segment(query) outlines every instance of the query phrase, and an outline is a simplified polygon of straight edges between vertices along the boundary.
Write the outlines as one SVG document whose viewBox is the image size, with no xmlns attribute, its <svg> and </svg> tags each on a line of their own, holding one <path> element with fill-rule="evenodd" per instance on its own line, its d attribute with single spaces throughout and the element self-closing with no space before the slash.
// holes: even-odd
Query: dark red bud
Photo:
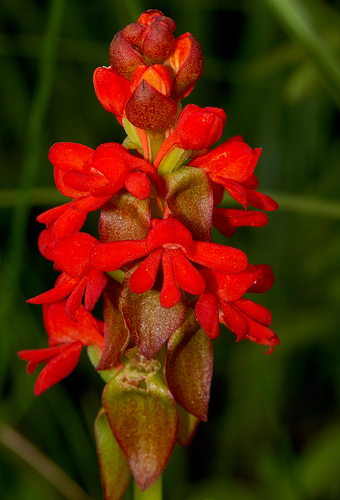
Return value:
<svg viewBox="0 0 340 500">
<path fill-rule="evenodd" d="M 175 47 L 175 39 L 167 24 L 165 24 L 158 22 L 152 22 L 143 34 L 143 40 L 142 51 L 145 57 L 154 63 L 162 63 L 171 55 Z"/>
<path fill-rule="evenodd" d="M 135 46 L 136 47 L 140 50 L 142 49 L 142 38 L 143 33 L 145 30 L 145 26 L 139 23 L 132 23 L 128 25 L 121 32 L 124 38 L 131 46 Z"/>
<path fill-rule="evenodd" d="M 142 80 L 138 85 L 132 94 L 126 105 L 125 112 L 128 119 L 132 124 L 139 128 L 147 130 L 162 130 L 167 127 L 177 114 L 177 104 L 171 99 L 165 96 L 152 87 L 147 81 Z"/>
<path fill-rule="evenodd" d="M 118 32 L 113 39 L 110 45 L 109 56 L 111 67 L 120 75 L 129 80 L 130 80 L 134 71 L 137 66 L 145 64 L 145 62 L 138 50 L 133 48 L 127 41 L 123 36 L 122 32 Z"/>
</svg>

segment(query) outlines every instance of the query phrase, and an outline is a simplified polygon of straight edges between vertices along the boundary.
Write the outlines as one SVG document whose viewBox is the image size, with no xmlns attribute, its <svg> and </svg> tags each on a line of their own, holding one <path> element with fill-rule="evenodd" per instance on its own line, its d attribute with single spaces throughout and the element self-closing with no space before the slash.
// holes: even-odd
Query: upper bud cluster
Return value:
<svg viewBox="0 0 340 500">
<path fill-rule="evenodd" d="M 136 23 L 132 23 L 116 34 L 111 43 L 109 52 L 110 68 L 97 68 L 94 77 L 94 83 L 97 96 L 104 108 L 116 115 L 121 123 L 124 116 L 136 127 L 146 130 L 165 130 L 177 116 L 178 108 L 178 101 L 189 95 L 203 71 L 203 54 L 199 43 L 190 33 L 186 33 L 175 39 L 173 33 L 176 27 L 174 21 L 163 15 L 160 11 L 150 9 L 143 13 Z M 124 100 L 120 99 L 124 93 Z"/>
</svg>

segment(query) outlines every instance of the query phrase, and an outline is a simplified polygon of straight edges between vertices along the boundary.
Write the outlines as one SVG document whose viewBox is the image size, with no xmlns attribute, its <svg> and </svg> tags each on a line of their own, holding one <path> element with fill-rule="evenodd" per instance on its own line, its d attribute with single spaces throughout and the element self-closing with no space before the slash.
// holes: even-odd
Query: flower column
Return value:
<svg viewBox="0 0 340 500">
<path fill-rule="evenodd" d="M 60 192 L 73 200 L 40 215 L 37 220 L 46 225 L 39 238 L 39 249 L 60 274 L 53 288 L 27 302 L 44 305 L 44 322 L 49 336 L 47 349 L 18 352 L 32 374 L 39 363 L 47 363 L 36 381 L 35 394 L 40 394 L 70 373 L 77 363 L 82 347 L 87 346 L 91 361 L 106 383 L 95 428 L 98 455 L 105 500 L 122 499 L 132 473 L 141 490 L 145 490 L 162 474 L 176 441 L 185 446 L 189 444 L 201 420 L 207 420 L 213 362 L 211 341 L 218 336 L 220 323 L 226 325 L 239 342 L 243 338 L 268 346 L 268 354 L 280 342 L 270 327 L 271 315 L 267 309 L 242 296 L 246 293 L 262 293 L 270 288 L 274 280 L 272 270 L 265 264 L 251 265 L 242 250 L 212 242 L 212 226 L 229 238 L 239 226 L 263 227 L 269 220 L 262 210 L 248 210 L 248 204 L 257 209 L 274 210 L 278 207 L 272 199 L 258 192 L 254 171 L 261 149 L 252 150 L 239 135 L 210 150 L 222 135 L 226 118 L 223 110 L 211 107 L 202 109 L 192 103 L 182 108 L 182 100 L 189 95 L 203 71 L 203 57 L 198 41 L 189 33 L 174 38 L 175 23 L 158 10 L 148 10 L 114 37 L 110 47 L 110 67 L 97 68 L 94 74 L 94 85 L 97 97 L 105 109 L 114 114 L 127 133 L 123 145 L 108 142 L 94 149 L 75 143 L 58 143 L 51 148 L 49 158 L 54 167 L 56 184 Z M 81 232 L 88 213 L 100 209 L 99 235 L 94 236 Z M 218 208 L 225 190 L 241 205 L 240 209 Z M 104 305 L 103 321 L 94 318 L 91 312 L 102 294 Z"/>
</svg>

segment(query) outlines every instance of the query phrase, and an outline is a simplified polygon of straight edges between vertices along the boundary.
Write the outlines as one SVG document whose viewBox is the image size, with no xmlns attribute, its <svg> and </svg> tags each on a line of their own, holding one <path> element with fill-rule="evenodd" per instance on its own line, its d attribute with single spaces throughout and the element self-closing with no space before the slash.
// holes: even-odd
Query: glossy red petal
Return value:
<svg viewBox="0 0 340 500">
<path fill-rule="evenodd" d="M 76 286 L 72 291 L 67 300 L 65 306 L 65 310 L 70 319 L 77 322 L 76 315 L 80 308 L 82 299 L 84 294 L 88 279 L 87 275 L 80 279 Z"/>
</svg>

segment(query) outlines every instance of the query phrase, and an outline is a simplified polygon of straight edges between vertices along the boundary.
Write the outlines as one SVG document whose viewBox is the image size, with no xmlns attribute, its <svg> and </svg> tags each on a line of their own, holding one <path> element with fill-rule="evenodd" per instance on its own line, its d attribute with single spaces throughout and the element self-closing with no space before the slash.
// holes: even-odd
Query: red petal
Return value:
<svg viewBox="0 0 340 500">
<path fill-rule="evenodd" d="M 69 203 L 59 206 L 53 208 L 46 211 L 39 215 L 36 219 L 39 222 L 47 225 L 60 216 L 69 208 L 72 202 L 69 202 Z"/>
<path fill-rule="evenodd" d="M 103 108 L 119 117 L 123 117 L 126 102 L 131 94 L 130 87 L 130 82 L 116 73 L 112 68 L 100 67 L 95 70 L 93 77 L 94 86 L 97 97 Z"/>
<path fill-rule="evenodd" d="M 126 241 L 120 241 L 103 243 L 98 245 L 93 248 L 90 259 L 91 265 L 97 269 L 105 271 L 114 271 L 118 269 L 123 265 L 145 256 L 149 253 L 146 248 L 145 240 L 130 240 Z"/>
<path fill-rule="evenodd" d="M 193 295 L 200 295 L 204 292 L 205 288 L 205 281 L 195 267 L 191 263 L 183 254 L 180 250 L 166 250 L 167 253 L 170 253 L 173 265 L 175 277 L 177 283 L 180 288 L 189 293 Z"/>
<path fill-rule="evenodd" d="M 188 257 L 190 260 L 221 273 L 237 273 L 244 270 L 247 266 L 248 261 L 246 255 L 241 250 L 215 243 L 194 241 L 192 247 L 192 251 Z"/>
<path fill-rule="evenodd" d="M 254 293 L 263 293 L 270 289 L 274 282 L 275 278 L 272 270 L 269 265 L 264 264 L 252 266 L 256 269 L 261 269 L 261 273 L 251 286 L 248 288 L 247 292 Z"/>
<path fill-rule="evenodd" d="M 163 251 L 162 255 L 163 277 L 163 286 L 159 298 L 161 306 L 165 308 L 170 308 L 176 305 L 181 299 L 182 295 L 176 284 L 175 279 L 171 256 L 170 252 Z"/>
<path fill-rule="evenodd" d="M 86 146 L 80 144 L 67 142 L 53 144 L 51 148 L 48 156 L 53 166 L 63 171 L 67 171 L 71 170 L 82 171 L 83 167 L 83 162 L 93 153 L 93 149 Z"/>
<path fill-rule="evenodd" d="M 220 333 L 219 326 L 219 306 L 218 301 L 216 295 L 208 289 L 199 297 L 196 303 L 195 307 L 195 311 L 196 317 L 199 322 L 209 337 L 209 338 L 214 339 L 218 337 Z"/>
<path fill-rule="evenodd" d="M 232 302 L 220 301 L 221 308 L 223 312 L 222 321 L 236 336 L 238 342 L 244 338 L 248 333 L 249 328 L 247 318 L 238 310 L 240 309 L 236 308 Z"/>
<path fill-rule="evenodd" d="M 108 279 L 103 272 L 96 269 L 92 268 L 87 276 L 87 282 L 85 294 L 84 304 L 87 311 L 92 311 L 94 307 L 102 293 L 108 281 Z"/>
<path fill-rule="evenodd" d="M 234 302 L 235 306 L 239 308 L 246 315 L 256 321 L 266 326 L 270 325 L 272 321 L 272 316 L 269 310 L 263 306 L 247 299 L 242 298 Z"/>
<path fill-rule="evenodd" d="M 141 200 L 145 199 L 149 197 L 151 193 L 151 187 L 150 182 L 147 175 L 143 172 L 132 172 L 134 173 L 128 174 L 124 181 L 125 188 L 132 194 L 137 198 Z"/>
<path fill-rule="evenodd" d="M 164 219 L 156 223 L 149 233 L 146 240 L 147 247 L 149 251 L 153 250 L 160 246 L 182 245 L 189 252 L 193 241 L 190 231 L 186 227 L 170 215 L 167 219 Z"/>
<path fill-rule="evenodd" d="M 79 283 L 79 279 L 75 278 L 70 278 L 60 284 L 58 284 L 52 289 L 28 300 L 27 299 L 27 303 L 34 304 L 40 304 L 57 302 L 63 299 L 68 296 L 77 285 Z"/>
<path fill-rule="evenodd" d="M 70 276 L 77 278 L 84 276 L 91 268 L 89 261 L 90 254 L 94 246 L 98 244 L 98 240 L 87 233 L 75 233 L 64 237 L 57 241 L 52 248 L 56 263 Z"/>
<path fill-rule="evenodd" d="M 273 199 L 266 195 L 257 191 L 246 189 L 247 197 L 248 204 L 257 208 L 258 208 L 270 211 L 275 211 L 278 207 L 278 205 Z"/>
<path fill-rule="evenodd" d="M 43 349 L 27 350 L 22 350 L 17 353 L 18 357 L 24 360 L 37 367 L 39 363 L 45 363 L 65 349 L 65 344 L 61 344 L 56 346 Z M 29 373 L 32 374 L 34 370 L 30 370 Z"/>
<path fill-rule="evenodd" d="M 159 249 L 152 252 L 138 267 L 133 273 L 129 281 L 129 285 L 131 292 L 136 293 L 143 293 L 150 290 L 153 286 L 156 279 L 158 269 L 163 250 Z"/>
<path fill-rule="evenodd" d="M 205 281 L 208 288 L 216 294 L 220 300 L 229 301 L 234 301 L 239 299 L 244 293 L 248 291 L 249 287 L 257 278 L 261 273 L 252 266 L 248 266 L 244 271 L 234 274 L 224 274 L 216 272 L 210 269 L 201 269 L 200 273 Z"/>
<path fill-rule="evenodd" d="M 64 237 L 80 231 L 85 222 L 87 217 L 87 213 L 78 211 L 79 210 L 68 209 L 53 222 L 50 227 L 51 231 L 51 241 L 55 241 Z"/>
<path fill-rule="evenodd" d="M 100 325 L 97 319 L 92 316 L 82 305 L 76 314 L 76 322 L 70 319 L 65 310 L 66 300 L 61 301 L 53 304 L 43 306 L 44 322 L 45 327 L 49 336 L 54 342 L 61 343 L 79 341 L 84 345 L 96 344 L 101 348 L 103 344 L 103 337 Z"/>
<path fill-rule="evenodd" d="M 65 306 L 65 310 L 67 314 L 71 320 L 76 321 L 76 315 L 81 305 L 81 303 L 87 283 L 88 278 L 86 274 L 79 282 L 70 295 L 67 300 Z"/>
<path fill-rule="evenodd" d="M 54 385 L 67 376 L 73 371 L 77 364 L 81 353 L 82 346 L 82 342 L 75 342 L 66 347 L 64 350 L 55 357 L 43 368 L 36 381 L 34 389 L 34 394 L 37 396 L 42 394 L 47 389 Z"/>
</svg>

